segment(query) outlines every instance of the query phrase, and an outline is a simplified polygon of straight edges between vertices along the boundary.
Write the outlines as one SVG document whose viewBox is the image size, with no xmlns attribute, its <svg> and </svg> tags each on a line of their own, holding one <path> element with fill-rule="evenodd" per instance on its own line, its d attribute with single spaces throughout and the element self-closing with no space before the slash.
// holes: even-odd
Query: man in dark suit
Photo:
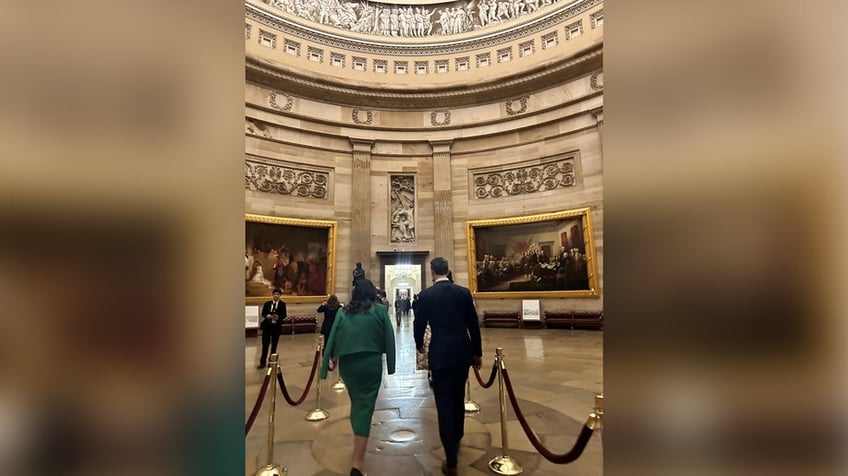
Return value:
<svg viewBox="0 0 848 476">
<path fill-rule="evenodd" d="M 432 373 L 432 384 L 438 416 L 440 438 L 446 455 L 446 460 L 442 466 L 442 473 L 450 475 L 457 474 L 458 453 L 461 440 L 464 434 L 464 393 L 470 365 L 480 369 L 482 361 L 482 343 L 476 310 L 470 292 L 467 288 L 454 284 L 448 279 L 449 267 L 446 258 L 436 257 L 430 263 L 433 286 L 421 292 L 417 300 L 413 303 L 414 321 L 414 336 L 418 352 L 424 352 L 424 336 L 427 325 L 431 327 L 431 341 L 429 347 L 429 367 Z"/>
<path fill-rule="evenodd" d="M 259 328 L 262 332 L 262 349 L 259 364 L 257 368 L 261 369 L 266 367 L 269 345 L 270 343 L 271 354 L 276 353 L 283 320 L 287 317 L 286 304 L 281 299 L 282 291 L 278 288 L 274 288 L 272 295 L 272 299 L 263 304 L 261 315 L 264 316 Z"/>
</svg>

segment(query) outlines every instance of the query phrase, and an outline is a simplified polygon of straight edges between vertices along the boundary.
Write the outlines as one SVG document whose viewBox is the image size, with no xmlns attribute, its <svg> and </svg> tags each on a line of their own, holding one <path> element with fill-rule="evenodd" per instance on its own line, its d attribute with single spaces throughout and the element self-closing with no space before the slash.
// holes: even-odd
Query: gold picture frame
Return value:
<svg viewBox="0 0 848 476">
<path fill-rule="evenodd" d="M 599 297 L 598 275 L 590 207 L 520 217 L 467 221 L 469 278 L 470 289 L 475 298 L 513 298 L 517 299 Z"/>
<path fill-rule="evenodd" d="M 319 303 L 334 293 L 337 222 L 333 221 L 288 218 L 245 214 L 245 304 L 261 304 L 272 298 L 272 290 L 277 287 L 283 290 L 283 300 L 288 303 Z"/>
</svg>

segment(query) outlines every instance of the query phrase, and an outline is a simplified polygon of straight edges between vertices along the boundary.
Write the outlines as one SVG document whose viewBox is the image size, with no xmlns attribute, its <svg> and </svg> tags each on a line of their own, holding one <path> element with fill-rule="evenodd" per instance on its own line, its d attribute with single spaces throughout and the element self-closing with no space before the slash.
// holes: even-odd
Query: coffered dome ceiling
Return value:
<svg viewBox="0 0 848 476">
<path fill-rule="evenodd" d="M 602 0 L 463 0 L 448 2 L 432 0 L 357 1 L 349 0 L 247 0 L 245 25 L 247 81 L 274 89 L 295 93 L 300 96 L 344 105 L 407 109 L 460 106 L 492 102 L 532 93 L 602 69 L 603 5 Z"/>
</svg>

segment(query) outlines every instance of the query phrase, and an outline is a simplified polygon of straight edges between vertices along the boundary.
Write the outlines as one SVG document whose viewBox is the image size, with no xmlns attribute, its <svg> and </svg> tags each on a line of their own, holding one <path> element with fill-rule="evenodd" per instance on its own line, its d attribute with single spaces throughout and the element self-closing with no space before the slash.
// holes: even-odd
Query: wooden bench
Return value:
<svg viewBox="0 0 848 476">
<path fill-rule="evenodd" d="M 552 310 L 550 311 L 545 311 L 545 324 L 547 328 L 567 328 L 571 329 L 580 328 L 596 329 L 603 330 L 603 311 L 574 311 Z"/>
<path fill-rule="evenodd" d="M 288 315 L 283 321 L 281 327 L 281 333 L 284 334 L 291 333 L 289 334 L 302 333 L 315 333 L 317 328 L 317 315 Z"/>
<path fill-rule="evenodd" d="M 519 328 L 521 327 L 521 313 L 518 311 L 484 311 L 483 322 L 483 327 Z"/>
</svg>

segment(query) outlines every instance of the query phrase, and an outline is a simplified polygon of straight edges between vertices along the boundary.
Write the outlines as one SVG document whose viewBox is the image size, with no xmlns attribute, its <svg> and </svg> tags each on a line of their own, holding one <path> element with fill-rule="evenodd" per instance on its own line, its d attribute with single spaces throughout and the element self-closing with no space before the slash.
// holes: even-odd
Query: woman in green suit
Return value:
<svg viewBox="0 0 848 476">
<path fill-rule="evenodd" d="M 340 374 L 345 383 L 351 402 L 350 418 L 354 436 L 354 447 L 350 476 L 361 476 L 376 400 L 382 380 L 382 354 L 386 354 L 387 374 L 395 373 L 395 344 L 394 333 L 386 307 L 378 304 L 376 289 L 371 281 L 363 279 L 358 281 L 353 293 L 351 302 L 338 311 L 324 352 L 319 378 L 326 380 L 330 359 L 338 362 Z"/>
</svg>

